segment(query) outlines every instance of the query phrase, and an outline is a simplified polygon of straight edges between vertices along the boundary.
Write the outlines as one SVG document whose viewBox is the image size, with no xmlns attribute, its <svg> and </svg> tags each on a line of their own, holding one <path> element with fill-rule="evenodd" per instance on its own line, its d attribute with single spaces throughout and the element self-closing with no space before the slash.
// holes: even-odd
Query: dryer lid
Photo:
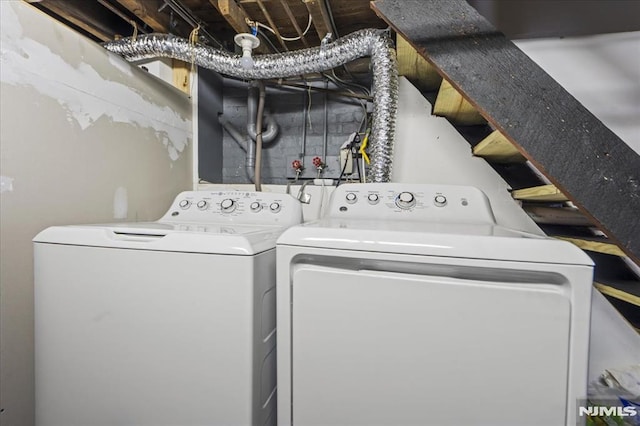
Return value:
<svg viewBox="0 0 640 426">
<path fill-rule="evenodd" d="M 278 245 L 325 248 L 330 249 L 353 250 L 402 254 L 425 255 L 463 258 L 563 264 L 593 265 L 591 259 L 581 250 L 572 244 L 565 241 L 544 237 L 491 224 L 459 224 L 427 222 L 401 222 L 366 220 L 359 221 L 330 218 L 293 227 L 284 232 L 278 240 Z"/>
</svg>

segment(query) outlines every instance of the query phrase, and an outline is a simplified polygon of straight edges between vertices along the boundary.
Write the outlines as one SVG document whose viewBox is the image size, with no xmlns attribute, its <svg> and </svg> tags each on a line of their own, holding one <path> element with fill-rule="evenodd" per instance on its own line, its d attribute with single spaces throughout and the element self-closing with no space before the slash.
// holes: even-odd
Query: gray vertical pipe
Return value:
<svg viewBox="0 0 640 426">
<path fill-rule="evenodd" d="M 323 97 L 324 99 L 324 118 L 323 141 L 323 154 L 322 161 L 327 162 L 328 142 L 328 98 L 327 94 L 328 90 L 328 81 L 329 80 L 325 79 L 325 89 Z"/>
<path fill-rule="evenodd" d="M 304 89 L 303 94 L 303 103 L 302 107 L 303 117 L 302 136 L 301 145 L 301 151 L 300 153 L 302 165 L 304 166 L 304 159 L 306 155 L 306 149 L 307 127 L 307 109 L 308 101 L 307 97 L 308 95 L 308 91 Z"/>
</svg>

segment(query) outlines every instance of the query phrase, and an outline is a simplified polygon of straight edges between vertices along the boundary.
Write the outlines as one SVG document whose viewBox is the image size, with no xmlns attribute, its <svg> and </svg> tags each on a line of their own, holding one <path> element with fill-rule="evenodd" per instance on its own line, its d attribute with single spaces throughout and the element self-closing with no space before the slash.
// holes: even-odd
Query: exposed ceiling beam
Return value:
<svg viewBox="0 0 640 426">
<path fill-rule="evenodd" d="M 116 34 L 114 30 L 105 26 L 102 22 L 102 17 L 90 9 L 86 10 L 79 8 L 77 2 L 65 0 L 45 0 L 37 3 L 37 6 L 50 11 L 102 41 L 110 41 L 114 39 Z"/>
<path fill-rule="evenodd" d="M 246 22 L 247 19 L 251 20 L 243 9 L 237 4 L 235 0 L 208 0 L 215 7 L 234 30 L 239 33 L 247 33 L 251 32 L 251 29 Z M 269 53 L 268 47 L 261 43 L 259 47 L 254 50 L 260 53 Z"/>
<path fill-rule="evenodd" d="M 257 3 L 272 29 L 281 46 L 282 46 L 285 51 L 289 50 L 282 37 L 277 27 L 268 11 L 261 0 L 257 0 Z"/>
<path fill-rule="evenodd" d="M 303 0 L 308 10 L 311 15 L 314 26 L 318 35 L 321 40 L 325 37 L 327 33 L 331 32 L 331 27 L 328 14 L 323 0 Z"/>
<path fill-rule="evenodd" d="M 243 9 L 242 10 L 234 0 L 209 0 L 210 2 L 220 13 L 234 30 L 239 33 L 243 33 L 250 32 L 250 29 L 246 22 L 247 16 Z"/>
<path fill-rule="evenodd" d="M 280 0 L 280 2 L 287 15 L 300 39 L 304 46 L 308 48 L 309 44 L 306 39 L 291 10 L 286 0 Z"/>
<path fill-rule="evenodd" d="M 168 33 L 170 28 L 170 18 L 168 14 L 161 12 L 157 12 L 163 3 L 158 0 L 115 0 L 121 5 L 131 12 L 140 19 L 147 25 L 157 32 Z"/>
</svg>

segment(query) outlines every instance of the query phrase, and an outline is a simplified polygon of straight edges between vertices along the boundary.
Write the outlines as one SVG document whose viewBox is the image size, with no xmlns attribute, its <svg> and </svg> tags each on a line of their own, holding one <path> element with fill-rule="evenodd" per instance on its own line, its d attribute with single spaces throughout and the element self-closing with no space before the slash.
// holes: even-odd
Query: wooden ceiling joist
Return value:
<svg viewBox="0 0 640 426">
<path fill-rule="evenodd" d="M 209 0 L 212 5 L 216 8 L 232 28 L 238 33 L 250 33 L 251 29 L 247 23 L 247 19 L 252 20 L 241 7 L 237 4 L 235 0 Z M 259 53 L 269 53 L 269 48 L 262 43 L 255 50 Z"/>
<path fill-rule="evenodd" d="M 210 2 L 221 14 L 229 24 L 236 32 L 241 33 L 250 32 L 250 28 L 245 21 L 248 17 L 242 8 L 233 0 L 210 0 Z"/>
<path fill-rule="evenodd" d="M 279 0 L 288 18 L 296 31 L 298 36 L 305 47 L 306 48 L 310 47 L 310 46 L 304 35 L 303 31 L 299 25 L 286 0 Z"/>
<path fill-rule="evenodd" d="M 494 129 L 499 130 L 547 177 L 636 263 L 640 265 L 640 222 L 637 215 L 640 209 L 640 156 L 507 38 L 497 30 L 465 0 L 449 0 L 445 2 L 414 0 L 377 0 L 371 3 L 374 11 L 399 33 L 455 87 L 457 91 L 487 119 Z"/>
<path fill-rule="evenodd" d="M 328 12 L 322 0 L 303 0 L 312 18 L 312 21 L 318 35 L 321 40 L 325 37 L 327 33 L 332 32 Z"/>
<path fill-rule="evenodd" d="M 115 0 L 121 5 L 131 12 L 156 32 L 164 33 L 168 33 L 170 29 L 170 18 L 168 14 L 163 12 L 158 12 L 163 3 L 158 0 Z"/>
<path fill-rule="evenodd" d="M 265 6 L 262 0 L 256 0 L 257 3 L 260 9 L 267 20 L 277 39 L 280 44 L 285 51 L 289 50 L 280 33 L 269 12 Z"/>
<path fill-rule="evenodd" d="M 116 34 L 111 30 L 101 23 L 101 19 L 97 16 L 93 16 L 88 12 L 77 7 L 77 3 L 61 0 L 45 0 L 38 3 L 38 7 L 43 8 L 59 16 L 70 23 L 92 35 L 101 41 L 108 41 L 113 40 Z"/>
</svg>

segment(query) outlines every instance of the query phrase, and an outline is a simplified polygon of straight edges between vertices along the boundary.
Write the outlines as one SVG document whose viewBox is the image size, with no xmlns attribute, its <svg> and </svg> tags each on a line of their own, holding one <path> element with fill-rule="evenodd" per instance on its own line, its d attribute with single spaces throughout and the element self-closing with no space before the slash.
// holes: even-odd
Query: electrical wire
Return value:
<svg viewBox="0 0 640 426">
<path fill-rule="evenodd" d="M 258 31 L 257 36 L 261 37 L 262 41 L 263 39 L 275 53 L 281 53 L 281 52 L 274 44 L 267 35 L 267 33 L 263 32 L 259 32 Z"/>
<path fill-rule="evenodd" d="M 370 90 L 369 88 L 359 84 L 352 81 L 351 82 L 340 79 L 335 73 L 335 69 L 332 69 L 331 72 L 333 77 L 338 81 L 345 85 L 353 87 L 358 89 L 362 91 L 365 95 L 370 96 Z"/>
<path fill-rule="evenodd" d="M 307 89 L 308 93 L 307 118 L 310 132 L 313 132 L 313 130 L 311 118 L 311 113 L 312 98 L 311 87 L 309 84 Z"/>
<path fill-rule="evenodd" d="M 145 34 L 149 32 L 142 28 L 138 29 L 138 26 L 136 21 L 130 18 L 116 8 L 105 0 L 98 0 L 99 5 L 100 4 L 119 17 L 123 20 L 129 23 L 134 29 L 134 38 L 136 37 L 139 31 Z"/>
<path fill-rule="evenodd" d="M 187 7 L 179 0 L 163 0 L 164 4 L 168 6 L 193 28 L 200 27 L 199 31 L 208 39 L 214 42 L 220 48 L 225 51 L 227 50 L 224 45 L 209 33 L 205 28 L 205 24 L 195 16 L 191 10 Z"/>
<path fill-rule="evenodd" d="M 285 41 L 296 41 L 301 40 L 301 38 L 307 34 L 311 26 L 312 18 L 311 14 L 309 14 L 308 19 L 308 23 L 306 28 L 302 34 L 302 36 L 294 37 L 288 37 L 280 36 L 281 39 Z M 260 22 L 256 21 L 250 21 L 250 26 L 254 25 L 267 30 L 271 32 L 272 34 L 277 35 L 274 29 Z"/>
<path fill-rule="evenodd" d="M 338 31 L 337 32 L 337 27 L 335 23 L 332 11 L 329 0 L 324 0 L 325 7 L 327 11 L 335 38 L 340 38 Z"/>
<path fill-rule="evenodd" d="M 350 87 L 345 84 L 343 84 L 342 80 L 338 79 L 334 79 L 333 77 L 325 73 L 321 74 L 334 83 L 338 87 L 340 87 L 346 90 L 350 93 L 356 95 L 356 93 Z M 366 101 L 362 100 L 359 102 L 362 108 L 363 112 L 363 120 L 365 120 L 365 124 L 364 128 L 368 128 L 368 114 L 367 112 Z M 364 89 L 366 95 L 369 96 L 369 91 L 363 86 L 358 86 L 362 89 Z M 362 125 L 361 125 L 358 130 L 362 130 Z M 335 72 L 334 75 L 335 78 Z"/>
</svg>

